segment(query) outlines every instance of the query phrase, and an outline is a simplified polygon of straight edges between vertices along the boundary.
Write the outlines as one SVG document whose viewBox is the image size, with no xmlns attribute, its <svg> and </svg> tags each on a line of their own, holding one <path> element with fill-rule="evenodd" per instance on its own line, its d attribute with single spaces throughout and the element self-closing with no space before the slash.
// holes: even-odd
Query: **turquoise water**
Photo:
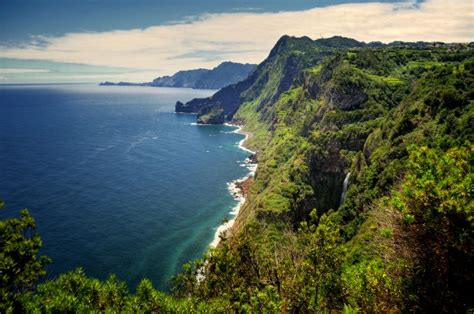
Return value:
<svg viewBox="0 0 474 314">
<path fill-rule="evenodd" d="M 168 280 L 190 259 L 201 257 L 214 237 L 215 230 L 237 202 L 228 192 L 227 183 L 245 175 L 249 170 L 242 164 L 248 154 L 235 145 L 243 136 L 232 132 L 234 128 L 227 126 L 198 126 L 194 124 L 195 116 L 173 113 L 175 100 L 187 101 L 192 98 L 209 96 L 213 91 L 182 89 L 138 87 L 101 87 L 89 85 L 46 85 L 42 86 L 0 86 L 0 198 L 5 200 L 7 207 L 0 214 L 2 218 L 17 214 L 19 209 L 28 208 L 37 221 L 38 229 L 44 244 L 43 252 L 54 260 L 48 268 L 50 276 L 82 266 L 87 274 L 104 279 L 112 272 L 133 287 L 144 277 L 150 278 L 158 289 L 169 289 Z"/>
</svg>

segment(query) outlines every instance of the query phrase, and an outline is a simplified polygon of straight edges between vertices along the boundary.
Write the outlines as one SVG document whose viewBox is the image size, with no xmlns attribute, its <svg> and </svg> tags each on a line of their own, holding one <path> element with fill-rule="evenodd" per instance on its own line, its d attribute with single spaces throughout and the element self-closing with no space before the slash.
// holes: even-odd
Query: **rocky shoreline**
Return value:
<svg viewBox="0 0 474 314">
<path fill-rule="evenodd" d="M 254 180 L 253 177 L 249 177 L 242 181 L 236 182 L 236 186 L 240 191 L 241 194 L 245 196 L 247 195 L 250 188 Z"/>
<path fill-rule="evenodd" d="M 225 124 L 229 126 L 236 127 L 238 128 L 232 132 L 245 135 L 245 138 L 238 142 L 238 147 L 241 149 L 250 153 L 249 157 L 246 158 L 245 163 L 250 173 L 246 176 L 228 183 L 228 188 L 230 193 L 239 203 L 230 211 L 234 218 L 226 221 L 217 228 L 214 238 L 209 247 L 215 248 L 219 243 L 222 236 L 227 236 L 235 222 L 237 216 L 246 199 L 246 196 L 253 182 L 253 178 L 257 169 L 257 159 L 256 152 L 249 149 L 244 146 L 245 141 L 249 138 L 249 133 L 242 130 L 242 124 Z"/>
</svg>

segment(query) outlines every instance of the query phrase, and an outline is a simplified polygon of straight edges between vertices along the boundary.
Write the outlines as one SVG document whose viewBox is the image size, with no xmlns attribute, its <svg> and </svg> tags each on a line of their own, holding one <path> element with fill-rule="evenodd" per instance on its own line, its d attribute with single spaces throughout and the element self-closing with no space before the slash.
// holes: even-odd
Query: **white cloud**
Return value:
<svg viewBox="0 0 474 314">
<path fill-rule="evenodd" d="M 36 69 L 18 68 L 0 68 L 0 74 L 14 74 L 33 73 L 46 73 L 51 71 L 47 69 Z"/>
<path fill-rule="evenodd" d="M 316 39 L 322 36 L 342 35 L 365 41 L 379 40 L 386 42 L 397 40 L 416 41 L 420 40 L 431 41 L 462 42 L 472 41 L 474 36 L 474 6 L 472 0 L 428 0 L 421 3 L 411 1 L 396 3 L 369 3 L 345 4 L 294 12 L 260 13 L 247 12 L 204 15 L 184 22 L 151 27 L 144 29 L 118 30 L 109 32 L 85 33 L 72 33 L 59 37 L 36 36 L 31 42 L 18 47 L 0 46 L 0 57 L 27 59 L 37 59 L 152 70 L 154 74 L 149 79 L 161 75 L 174 73 L 179 70 L 201 67 L 212 67 L 225 60 L 256 63 L 262 61 L 276 41 L 281 35 L 307 36 Z"/>
</svg>

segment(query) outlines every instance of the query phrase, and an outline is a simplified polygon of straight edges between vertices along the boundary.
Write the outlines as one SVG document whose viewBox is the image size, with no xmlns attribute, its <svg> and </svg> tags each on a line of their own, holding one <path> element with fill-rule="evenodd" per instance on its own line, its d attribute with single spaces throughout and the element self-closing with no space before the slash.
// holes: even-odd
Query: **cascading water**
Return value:
<svg viewBox="0 0 474 314">
<path fill-rule="evenodd" d="M 349 184 L 350 172 L 348 172 L 343 182 L 343 189 L 341 194 L 340 205 L 341 207 L 344 201 L 345 195 L 347 191 L 348 185 Z"/>
</svg>

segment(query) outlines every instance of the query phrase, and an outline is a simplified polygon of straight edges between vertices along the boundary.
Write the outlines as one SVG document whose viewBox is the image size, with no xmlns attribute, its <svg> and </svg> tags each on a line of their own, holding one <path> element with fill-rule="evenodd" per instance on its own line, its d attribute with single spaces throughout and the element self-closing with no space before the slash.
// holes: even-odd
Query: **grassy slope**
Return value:
<svg viewBox="0 0 474 314">
<path fill-rule="evenodd" d="M 202 123 L 222 123 L 226 121 L 230 121 L 234 116 L 235 112 L 244 104 L 251 103 L 255 106 L 255 111 L 265 111 L 279 96 L 282 92 L 287 91 L 303 69 L 317 62 L 332 52 L 332 49 L 318 46 L 310 39 L 306 37 L 298 38 L 287 36 L 283 36 L 276 44 L 268 56 L 247 79 L 235 84 L 225 87 L 212 96 L 204 99 L 195 99 L 183 105 L 177 107 L 176 111 L 196 112 L 198 121 Z"/>
<path fill-rule="evenodd" d="M 226 281 L 226 287 L 222 287 L 229 299 L 239 306 L 274 306 L 291 310 L 320 310 L 324 308 L 369 309 L 376 311 L 418 309 L 465 309 L 470 306 L 466 291 L 472 291 L 472 278 L 451 270 L 451 275 L 428 270 L 437 267 L 468 266 L 473 254 L 467 250 L 472 243 L 472 225 L 466 226 L 466 214 L 445 218 L 449 224 L 457 224 L 456 228 L 444 231 L 454 237 L 464 237 L 464 242 L 444 243 L 444 251 L 440 253 L 435 244 L 444 240 L 434 233 L 427 248 L 419 241 L 423 232 L 432 221 L 422 219 L 413 226 L 392 202 L 397 188 L 407 183 L 405 173 L 409 173 L 409 145 L 431 149 L 437 154 L 443 154 L 449 149 L 468 150 L 473 140 L 473 74 L 472 51 L 463 47 L 454 52 L 445 48 L 422 48 L 386 47 L 375 49 L 355 49 L 344 51 L 305 71 L 303 80 L 262 111 L 252 101 L 241 107 L 236 116 L 247 123 L 248 130 L 256 134 L 251 146 L 260 147 L 259 168 L 247 202 L 238 218 L 239 233 L 224 244 L 209 267 L 211 273 L 219 274 L 197 289 L 196 294 L 211 298 L 217 290 L 212 289 L 222 283 L 219 278 Z M 327 226 L 339 230 L 330 243 L 312 243 L 311 234 L 323 233 Z M 343 178 L 349 170 L 352 175 L 344 206 L 338 207 Z M 313 260 L 312 251 L 327 249 L 331 248 L 327 254 L 333 268 L 323 261 Z M 218 264 L 241 276 L 252 276 L 245 283 L 213 267 Z M 253 260 L 254 271 L 244 269 L 234 260 L 241 260 L 244 256 Z M 456 195 L 455 207 L 472 197 L 469 187 L 462 195 Z M 316 280 L 303 277 L 295 282 L 303 271 L 321 276 Z M 434 260 L 423 258 L 431 254 L 449 262 L 434 265 Z M 300 226 L 305 220 L 312 226 L 308 232 Z M 451 280 L 465 283 L 461 288 L 456 287 Z M 469 167 L 463 175 L 473 178 Z M 436 278 L 437 290 L 428 278 Z M 359 99 L 348 108 L 351 99 Z M 293 241 L 297 243 L 288 248 L 287 243 Z M 295 274 L 290 268 L 300 269 Z M 334 260 L 335 251 L 340 256 Z M 464 249 L 452 249 L 459 245 Z"/>
<path fill-rule="evenodd" d="M 349 312 L 358 311 L 441 311 L 462 312 L 472 307 L 473 222 L 472 183 L 474 61 L 470 48 L 461 47 L 416 48 L 394 47 L 325 50 L 324 55 L 319 54 L 321 47 L 309 49 L 317 54 L 307 60 L 306 69 L 296 77 L 288 91 L 280 94 L 283 61 L 265 65 L 267 75 L 261 74 L 262 82 L 249 89 L 235 118 L 245 123 L 247 130 L 254 134 L 248 144 L 259 151 L 259 168 L 245 204 L 237 220 L 235 233 L 210 254 L 207 260 L 190 262 L 176 279 L 176 298 L 157 292 L 145 280 L 132 295 L 115 279 L 103 283 L 86 277 L 79 272 L 67 274 L 39 286 L 35 292 L 23 295 L 26 308 L 64 311 L 68 309 L 123 311 L 203 312 L 228 311 L 272 312 L 281 311 L 309 312 L 333 310 Z M 349 188 L 344 203 L 339 207 L 342 180 L 351 171 Z M 307 49 L 296 42 L 283 56 L 300 56 Z M 196 275 L 201 266 L 206 269 L 206 278 L 198 282 Z"/>
</svg>

